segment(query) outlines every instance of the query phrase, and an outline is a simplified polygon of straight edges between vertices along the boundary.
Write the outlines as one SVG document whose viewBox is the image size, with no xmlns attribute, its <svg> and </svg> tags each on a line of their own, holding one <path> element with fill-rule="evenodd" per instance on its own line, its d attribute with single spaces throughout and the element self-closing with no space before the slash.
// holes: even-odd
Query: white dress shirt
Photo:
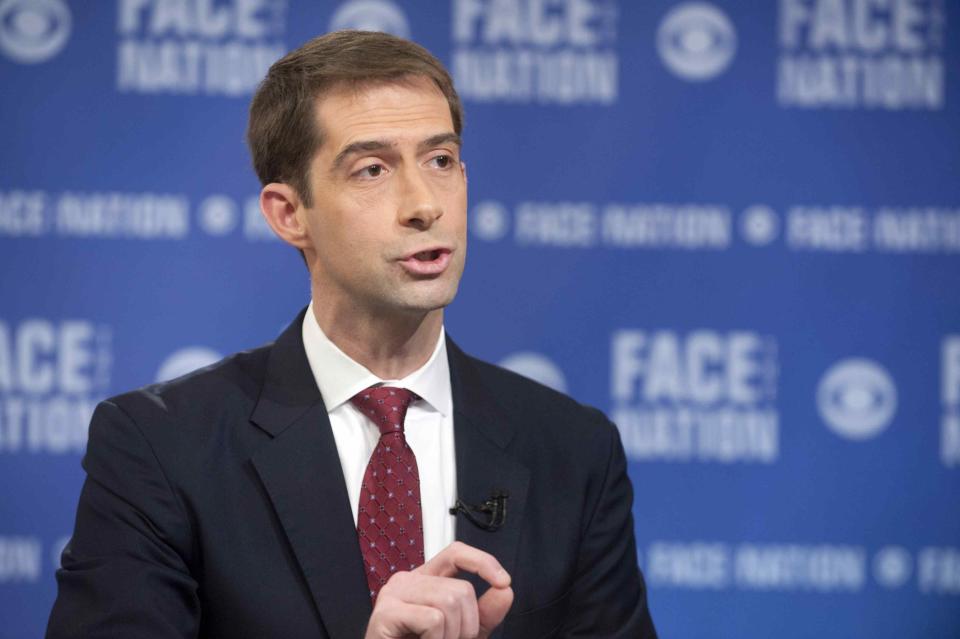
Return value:
<svg viewBox="0 0 960 639">
<path fill-rule="evenodd" d="M 381 384 L 409 389 L 422 399 L 411 404 L 407 412 L 404 428 L 406 439 L 416 458 L 420 481 L 425 556 L 427 561 L 455 540 L 455 516 L 448 514 L 456 499 L 456 481 L 452 394 L 444 332 L 442 328 L 433 354 L 423 366 L 400 380 L 383 380 L 345 354 L 325 335 L 315 319 L 312 301 L 302 323 L 302 336 L 309 364 L 327 409 L 349 497 L 355 525 L 357 520 L 359 498 L 363 477 L 370 458 L 380 438 L 379 428 L 349 401 L 354 395 L 371 386 Z"/>
</svg>

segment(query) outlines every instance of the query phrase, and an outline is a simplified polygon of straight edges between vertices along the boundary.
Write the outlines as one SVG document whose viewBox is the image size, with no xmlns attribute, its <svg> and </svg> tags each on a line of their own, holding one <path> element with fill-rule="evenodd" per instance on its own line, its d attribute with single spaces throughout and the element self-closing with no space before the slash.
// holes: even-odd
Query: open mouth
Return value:
<svg viewBox="0 0 960 639">
<path fill-rule="evenodd" d="M 430 262 L 434 261 L 438 259 L 441 253 L 441 249 L 435 249 L 433 250 L 422 251 L 413 255 L 413 258 L 419 261 L 424 262 Z"/>
<path fill-rule="evenodd" d="M 449 264 L 451 257 L 451 250 L 444 248 L 438 248 L 420 251 L 412 254 L 400 261 L 402 265 L 409 273 L 419 276 L 435 276 L 444 272 Z"/>
</svg>

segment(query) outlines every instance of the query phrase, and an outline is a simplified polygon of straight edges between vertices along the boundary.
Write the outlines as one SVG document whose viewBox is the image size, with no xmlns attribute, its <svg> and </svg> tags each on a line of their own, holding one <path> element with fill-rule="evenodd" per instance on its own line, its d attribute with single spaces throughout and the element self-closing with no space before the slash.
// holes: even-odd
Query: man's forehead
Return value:
<svg viewBox="0 0 960 639">
<path fill-rule="evenodd" d="M 345 146 L 361 139 L 393 139 L 398 140 L 429 129 L 431 135 L 454 130 L 448 101 L 436 85 L 428 79 L 410 78 L 397 82 L 335 87 L 316 98 L 315 118 L 326 147 L 328 142 L 333 146 Z"/>
</svg>

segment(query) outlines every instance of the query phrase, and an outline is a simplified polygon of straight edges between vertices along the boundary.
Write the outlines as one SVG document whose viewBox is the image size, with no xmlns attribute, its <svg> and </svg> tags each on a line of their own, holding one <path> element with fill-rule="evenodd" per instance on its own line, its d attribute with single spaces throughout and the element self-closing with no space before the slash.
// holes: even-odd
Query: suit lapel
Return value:
<svg viewBox="0 0 960 639">
<path fill-rule="evenodd" d="M 480 378 L 473 363 L 449 338 L 447 344 L 450 364 L 455 413 L 454 420 L 458 498 L 467 504 L 479 505 L 488 499 L 494 490 L 501 490 L 507 493 L 507 517 L 502 527 L 492 532 L 480 528 L 462 516 L 457 516 L 456 535 L 458 540 L 494 555 L 510 574 L 514 574 L 517 563 L 517 551 L 522 521 L 524 516 L 530 471 L 506 453 L 517 426 L 501 409 Z M 472 581 L 481 593 L 487 586 L 475 577 Z"/>
<path fill-rule="evenodd" d="M 250 420 L 273 437 L 251 460 L 264 486 L 296 557 L 328 634 L 334 639 L 353 639 L 362 636 L 371 610 L 352 514 L 335 443 L 326 410 L 309 366 L 302 343 L 301 324 L 304 316 L 303 311 L 278 339 L 270 353 L 265 383 Z"/>
</svg>

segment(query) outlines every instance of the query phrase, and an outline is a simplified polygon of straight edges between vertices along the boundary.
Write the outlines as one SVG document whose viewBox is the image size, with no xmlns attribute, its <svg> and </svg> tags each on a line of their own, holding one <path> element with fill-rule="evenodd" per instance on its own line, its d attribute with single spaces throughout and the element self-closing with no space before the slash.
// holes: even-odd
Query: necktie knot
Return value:
<svg viewBox="0 0 960 639">
<path fill-rule="evenodd" d="M 382 435 L 399 432 L 403 432 L 404 419 L 409 405 L 419 397 L 411 391 L 406 389 L 386 386 L 375 386 L 366 389 L 351 398 L 351 402 L 378 427 Z"/>
</svg>

